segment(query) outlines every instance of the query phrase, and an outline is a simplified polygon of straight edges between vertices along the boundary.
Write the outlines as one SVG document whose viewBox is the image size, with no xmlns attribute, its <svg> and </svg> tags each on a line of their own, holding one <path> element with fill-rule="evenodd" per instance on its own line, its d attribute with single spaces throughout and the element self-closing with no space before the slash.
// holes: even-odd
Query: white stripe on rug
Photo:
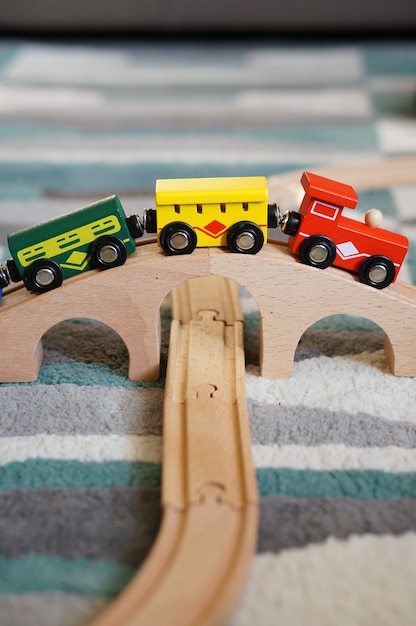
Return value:
<svg viewBox="0 0 416 626">
<path fill-rule="evenodd" d="M 119 460 L 132 462 L 137 461 L 159 464 L 162 460 L 162 437 L 154 435 L 143 436 L 133 435 L 48 435 L 42 434 L 33 436 L 11 437 L 0 440 L 0 465 L 37 458 L 41 459 L 70 460 L 85 462 L 101 462 Z M 251 447 L 255 468 L 275 467 L 279 468 L 308 469 L 324 471 L 358 469 L 356 470 L 375 469 L 391 472 L 416 472 L 416 449 L 406 449 L 399 447 L 364 448 L 350 447 L 340 444 L 331 445 L 309 446 L 288 445 L 284 446 L 272 445 L 265 446 L 257 445 Z"/>
<path fill-rule="evenodd" d="M 293 406 L 303 406 L 313 408 L 324 408 L 331 411 L 341 411 L 355 414 L 364 412 L 375 417 L 381 417 L 394 421 L 407 420 L 415 423 L 416 417 L 414 409 L 416 402 L 416 382 L 414 378 L 395 377 L 391 374 L 383 349 L 373 352 L 364 352 L 357 355 L 339 356 L 322 356 L 295 362 L 293 368 L 293 377 L 286 379 L 277 379 L 273 380 L 261 378 L 257 368 L 251 366 L 247 368 L 246 381 L 246 391 L 247 397 L 260 403 Z"/>
<path fill-rule="evenodd" d="M 345 541 L 330 539 L 319 545 L 311 545 L 302 549 L 290 549 L 279 554 L 264 553 L 254 558 L 246 591 L 235 614 L 226 626 L 251 626 L 256 623 L 265 626 L 275 626 L 279 624 L 318 626 L 344 626 L 374 624 L 415 626 L 415 604 L 414 583 L 416 575 L 416 534 L 408 533 L 401 536 L 354 536 Z"/>
<path fill-rule="evenodd" d="M 366 470 L 371 469 L 389 472 L 416 472 L 416 450 L 392 446 L 376 448 L 365 448 L 349 447 L 342 444 L 332 444 L 309 447 L 294 445 L 277 446 L 279 445 L 261 446 L 257 445 L 252 448 L 254 464 L 256 468 L 269 467 L 300 469 L 308 469 L 321 471 L 342 470 Z"/>
</svg>

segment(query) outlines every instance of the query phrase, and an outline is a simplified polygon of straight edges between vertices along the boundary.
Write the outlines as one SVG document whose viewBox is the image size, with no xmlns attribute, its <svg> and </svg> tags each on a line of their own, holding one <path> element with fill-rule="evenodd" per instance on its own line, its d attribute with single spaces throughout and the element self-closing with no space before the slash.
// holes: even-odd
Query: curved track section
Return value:
<svg viewBox="0 0 416 626">
<path fill-rule="evenodd" d="M 347 183 L 353 186 L 357 192 L 367 191 L 403 185 L 416 185 L 416 155 L 407 155 L 362 162 L 341 163 L 336 165 L 331 165 L 314 168 L 314 173 Z M 268 178 L 269 200 L 278 203 L 285 210 L 290 207 L 297 207 L 302 199 L 304 191 L 300 183 L 300 178 L 303 170 L 292 170 L 292 171 L 272 176 Z"/>
<path fill-rule="evenodd" d="M 159 536 L 144 566 L 125 591 L 93 625 L 98 626 L 205 626 L 223 624 L 233 610 L 243 588 L 256 543 L 258 514 L 257 496 L 245 399 L 243 332 L 243 320 L 235 284 L 227 279 L 209 276 L 190 280 L 173 289 L 173 314 L 164 407 L 164 440 L 162 498 L 164 514 Z"/>
</svg>

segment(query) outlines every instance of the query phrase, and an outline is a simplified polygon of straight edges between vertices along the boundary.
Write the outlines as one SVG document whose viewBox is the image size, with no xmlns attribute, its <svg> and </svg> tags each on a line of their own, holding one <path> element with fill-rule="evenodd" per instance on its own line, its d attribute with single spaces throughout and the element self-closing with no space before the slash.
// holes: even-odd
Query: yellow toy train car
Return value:
<svg viewBox="0 0 416 626">
<path fill-rule="evenodd" d="M 157 208 L 146 210 L 144 216 L 144 230 L 157 233 L 159 244 L 168 255 L 191 254 L 196 247 L 218 246 L 227 247 L 233 252 L 256 254 L 262 247 L 267 237 L 267 228 L 278 226 L 278 210 L 276 205 L 268 205 L 268 190 L 266 177 L 225 177 L 221 178 L 165 179 L 156 181 L 155 199 Z"/>
</svg>

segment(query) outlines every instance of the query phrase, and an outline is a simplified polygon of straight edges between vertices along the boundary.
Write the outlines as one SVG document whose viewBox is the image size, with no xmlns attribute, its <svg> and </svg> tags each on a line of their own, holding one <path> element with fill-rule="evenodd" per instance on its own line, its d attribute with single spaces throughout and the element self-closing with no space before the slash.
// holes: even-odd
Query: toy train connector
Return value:
<svg viewBox="0 0 416 626">
<path fill-rule="evenodd" d="M 173 179 L 164 179 L 156 181 L 155 208 L 145 209 L 142 217 L 135 215 L 126 217 L 119 198 L 115 195 L 64 215 L 9 235 L 8 244 L 12 258 L 0 265 L 0 290 L 13 282 L 22 281 L 29 291 L 41 293 L 61 286 L 64 279 L 94 268 L 104 270 L 123 265 L 136 248 L 136 241 L 146 233 L 156 234 L 159 245 L 167 255 L 189 255 L 198 247 L 223 247 L 235 254 L 258 254 L 267 240 L 268 230 L 278 228 L 288 236 L 289 250 L 305 264 L 323 269 L 333 265 L 355 273 L 363 283 L 381 289 L 395 281 L 408 250 L 407 237 L 379 228 L 381 213 L 376 210 L 369 211 L 363 224 L 342 215 L 344 208 L 355 209 L 358 202 L 357 194 L 352 187 L 305 171 L 301 179 L 305 194 L 298 211 L 291 211 L 281 214 L 279 207 L 268 202 L 268 188 L 266 177 L 240 177 Z"/>
</svg>

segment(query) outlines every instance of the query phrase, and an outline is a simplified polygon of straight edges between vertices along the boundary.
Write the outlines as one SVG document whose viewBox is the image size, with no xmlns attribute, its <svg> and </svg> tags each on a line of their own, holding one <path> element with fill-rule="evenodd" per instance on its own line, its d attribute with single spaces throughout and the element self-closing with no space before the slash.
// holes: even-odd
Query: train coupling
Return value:
<svg viewBox="0 0 416 626">
<path fill-rule="evenodd" d="M 1 264 L 0 267 L 0 289 L 7 287 L 10 283 L 9 275 L 7 270 L 7 266 L 5 264 Z"/>
<path fill-rule="evenodd" d="M 144 234 L 144 226 L 142 218 L 138 214 L 133 214 L 126 218 L 126 222 L 129 232 L 133 239 L 141 238 Z"/>
<path fill-rule="evenodd" d="M 282 232 L 288 236 L 292 236 L 296 234 L 299 228 L 301 220 L 301 214 L 295 211 L 287 211 L 279 217 L 279 225 Z"/>
<path fill-rule="evenodd" d="M 22 278 L 13 259 L 9 259 L 4 263 L 0 265 L 0 289 L 7 287 L 10 283 L 14 283 L 21 282 Z"/>
<path fill-rule="evenodd" d="M 143 213 L 143 225 L 145 232 L 150 233 L 157 233 L 157 213 L 155 209 L 151 208 L 146 208 Z"/>
<path fill-rule="evenodd" d="M 268 228 L 280 228 L 281 231 L 287 235 L 294 235 L 299 226 L 301 216 L 297 212 L 289 211 L 282 213 L 279 206 L 276 203 L 268 205 Z"/>
<path fill-rule="evenodd" d="M 280 218 L 281 214 L 279 206 L 275 203 L 271 204 L 268 204 L 268 217 L 267 224 L 268 228 L 276 228 L 280 226 Z"/>
<path fill-rule="evenodd" d="M 276 203 L 268 205 L 268 228 L 279 228 L 285 235 L 294 235 L 297 231 L 300 225 L 301 215 L 294 211 L 287 211 L 282 213 L 279 206 Z"/>
</svg>

